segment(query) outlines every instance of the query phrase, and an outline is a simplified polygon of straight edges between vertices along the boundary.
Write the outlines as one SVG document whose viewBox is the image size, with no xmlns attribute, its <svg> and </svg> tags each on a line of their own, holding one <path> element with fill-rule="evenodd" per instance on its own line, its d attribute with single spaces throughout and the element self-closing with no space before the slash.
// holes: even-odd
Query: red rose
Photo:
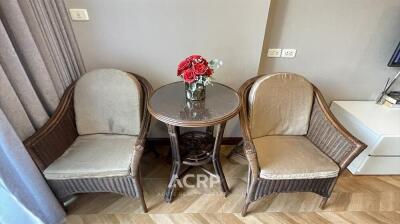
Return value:
<svg viewBox="0 0 400 224">
<path fill-rule="evenodd" d="M 207 68 L 207 69 L 205 73 L 206 76 L 211 76 L 213 73 L 213 69 L 212 69 L 208 67 Z"/>
<path fill-rule="evenodd" d="M 197 63 L 200 63 L 206 66 L 207 67 L 208 67 L 208 63 L 203 57 L 203 60 Z"/>
<path fill-rule="evenodd" d="M 195 82 L 196 76 L 193 70 L 194 69 L 189 68 L 191 69 L 186 69 L 183 73 L 183 77 L 185 82 L 190 83 L 192 83 L 194 80 Z"/>
<path fill-rule="evenodd" d="M 198 55 L 193 55 L 189 57 L 188 56 L 187 60 L 191 61 L 193 65 L 199 63 L 207 63 L 206 65 L 208 64 L 207 62 L 202 56 Z"/>
<path fill-rule="evenodd" d="M 204 75 L 206 72 L 208 68 L 208 66 L 207 66 L 203 63 L 198 63 L 194 65 L 193 68 L 195 74 L 198 75 Z"/>
<path fill-rule="evenodd" d="M 177 75 L 182 77 L 183 78 L 185 82 L 190 83 L 194 82 L 197 78 L 197 76 L 206 75 L 206 76 L 210 76 L 213 74 L 213 70 L 208 66 L 208 61 L 207 63 L 206 59 L 199 55 L 191 55 L 184 60 L 182 61 L 178 64 Z"/>
<path fill-rule="evenodd" d="M 185 70 L 190 68 L 191 67 L 191 63 L 190 61 L 185 59 L 186 60 L 181 61 L 178 66 L 177 74 L 178 76 L 182 75 L 182 74 Z"/>
<path fill-rule="evenodd" d="M 204 60 L 202 56 L 198 55 L 192 55 L 188 57 L 188 59 L 193 61 L 198 60 Z"/>
</svg>

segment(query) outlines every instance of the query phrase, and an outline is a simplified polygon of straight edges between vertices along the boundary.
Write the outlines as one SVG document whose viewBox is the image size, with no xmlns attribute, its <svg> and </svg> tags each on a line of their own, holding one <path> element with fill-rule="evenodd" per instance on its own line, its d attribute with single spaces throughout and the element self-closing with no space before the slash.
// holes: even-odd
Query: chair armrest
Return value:
<svg viewBox="0 0 400 224">
<path fill-rule="evenodd" d="M 352 161 L 357 156 L 364 150 L 367 146 L 355 137 L 343 127 L 330 111 L 322 95 L 318 89 L 314 87 L 315 98 L 310 120 L 309 129 L 307 135 L 308 139 L 314 143 L 318 148 L 336 162 L 339 166 L 341 170 L 345 169 Z"/>
<path fill-rule="evenodd" d="M 240 88 L 239 92 L 241 103 L 241 108 L 239 112 L 240 125 L 243 138 L 243 149 L 246 157 L 248 161 L 251 172 L 252 178 L 257 178 L 260 172 L 258 160 L 256 150 L 253 142 L 251 137 L 250 130 L 248 115 L 248 104 L 247 100 L 248 98 L 248 94 L 250 90 L 252 85 L 257 77 L 255 77 L 245 82 Z"/>
<path fill-rule="evenodd" d="M 138 143 L 134 146 L 133 153 L 130 170 L 132 176 L 138 176 L 139 172 L 139 168 L 140 162 L 144 149 L 144 143 Z"/>
<path fill-rule="evenodd" d="M 73 93 L 74 83 L 67 88 L 54 113 L 48 121 L 40 129 L 23 142 L 28 152 L 40 170 L 43 171 L 55 160 L 62 155 L 75 140 L 78 135 L 75 122 L 75 117 L 73 105 Z"/>
<path fill-rule="evenodd" d="M 143 99 L 142 106 L 143 104 L 142 115 L 141 126 L 140 130 L 134 149 L 133 157 L 131 163 L 131 173 L 132 175 L 136 175 L 138 173 L 139 169 L 140 160 L 146 145 L 147 137 L 151 121 L 151 117 L 148 111 L 147 106 L 148 101 L 151 93 L 152 93 L 153 89 L 150 83 L 144 78 L 138 75 L 131 73 L 129 73 L 135 76 L 139 81 L 142 87 L 143 95 Z"/>
<path fill-rule="evenodd" d="M 138 140 L 136 145 L 141 145 L 144 147 L 145 145 L 147 134 L 149 130 L 151 119 L 151 117 L 148 111 L 147 106 L 147 105 L 150 95 L 153 91 L 153 89 L 151 85 L 147 80 L 140 76 L 134 74 L 135 76 L 140 82 L 143 89 L 143 104 L 142 102 L 143 107 L 142 112 L 142 116 L 141 129 L 138 136 Z"/>
</svg>

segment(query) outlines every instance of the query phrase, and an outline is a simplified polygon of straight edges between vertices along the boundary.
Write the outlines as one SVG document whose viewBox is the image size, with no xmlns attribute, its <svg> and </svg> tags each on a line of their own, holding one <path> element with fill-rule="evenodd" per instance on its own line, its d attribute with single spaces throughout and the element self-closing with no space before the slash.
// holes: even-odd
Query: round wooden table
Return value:
<svg viewBox="0 0 400 224">
<path fill-rule="evenodd" d="M 240 105 L 239 95 L 231 88 L 218 83 L 214 83 L 206 87 L 206 96 L 205 100 L 199 101 L 190 101 L 185 99 L 185 88 L 183 82 L 176 82 L 161 87 L 153 92 L 148 102 L 148 109 L 151 115 L 158 120 L 163 122 L 167 125 L 171 144 L 172 166 L 170 180 L 165 193 L 165 201 L 170 202 L 172 201 L 176 183 L 182 173 L 181 166 L 183 164 L 190 167 L 198 166 L 209 174 L 219 178 L 222 189 L 226 197 L 229 191 L 220 161 L 220 147 L 226 123 L 230 119 L 237 115 Z M 206 131 L 192 131 L 181 134 L 179 127 L 206 127 Z M 203 166 L 208 163 L 213 163 L 214 172 L 210 171 Z M 214 127 L 217 129 L 214 138 Z"/>
</svg>

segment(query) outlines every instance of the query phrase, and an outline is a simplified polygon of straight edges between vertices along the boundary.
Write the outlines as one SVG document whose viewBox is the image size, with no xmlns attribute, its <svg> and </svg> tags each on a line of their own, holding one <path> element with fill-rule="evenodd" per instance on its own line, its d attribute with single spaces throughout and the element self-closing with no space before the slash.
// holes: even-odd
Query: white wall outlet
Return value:
<svg viewBox="0 0 400 224">
<path fill-rule="evenodd" d="M 269 50 L 268 48 L 267 57 L 281 57 L 281 55 L 282 49 L 274 49 L 270 48 Z"/>
<path fill-rule="evenodd" d="M 296 49 L 283 49 L 282 52 L 281 57 L 288 58 L 294 58 L 296 55 Z"/>
<path fill-rule="evenodd" d="M 89 16 L 87 10 L 85 9 L 69 9 L 70 15 L 71 15 L 71 19 L 74 21 L 87 21 L 89 20 Z"/>
</svg>

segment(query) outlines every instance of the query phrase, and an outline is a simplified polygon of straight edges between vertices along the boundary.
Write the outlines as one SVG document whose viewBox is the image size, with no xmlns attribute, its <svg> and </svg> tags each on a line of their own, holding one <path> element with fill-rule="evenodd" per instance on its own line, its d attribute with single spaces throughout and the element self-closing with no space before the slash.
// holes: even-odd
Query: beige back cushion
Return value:
<svg viewBox="0 0 400 224">
<path fill-rule="evenodd" d="M 250 129 L 252 138 L 262 137 L 268 135 L 304 135 L 307 133 L 313 99 L 313 85 L 300 75 L 285 73 L 279 73 L 262 77 L 255 82 L 252 87 L 249 94 L 249 109 Z"/>
<path fill-rule="evenodd" d="M 101 69 L 92 71 L 84 75 L 77 81 L 74 92 L 74 102 L 77 130 L 80 135 L 91 134 L 115 134 L 138 135 L 140 130 L 141 106 L 141 86 L 138 80 L 132 75 L 122 71 L 113 69 Z"/>
</svg>

